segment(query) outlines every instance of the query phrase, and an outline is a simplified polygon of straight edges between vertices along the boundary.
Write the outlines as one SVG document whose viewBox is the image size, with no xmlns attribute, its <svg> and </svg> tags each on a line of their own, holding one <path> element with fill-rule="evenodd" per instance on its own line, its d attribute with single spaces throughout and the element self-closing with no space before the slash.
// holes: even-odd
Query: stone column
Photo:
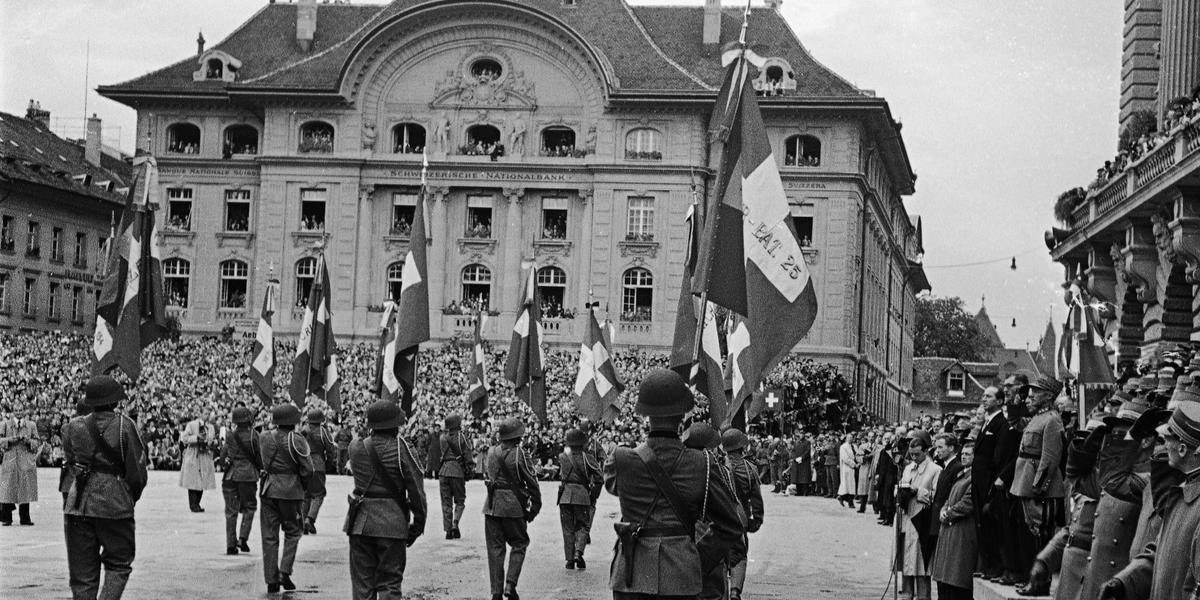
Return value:
<svg viewBox="0 0 1200 600">
<path fill-rule="evenodd" d="M 494 280 L 499 279 L 500 293 L 492 298 L 492 308 L 515 313 L 521 296 L 520 286 L 523 282 L 524 273 L 520 267 L 527 248 L 525 244 L 531 242 L 533 236 L 524 231 L 522 210 L 525 188 L 503 188 L 503 195 L 507 201 L 505 213 L 505 234 L 503 240 L 503 262 L 500 273 L 493 273 Z"/>
<path fill-rule="evenodd" d="M 1156 213 L 1151 216 L 1152 228 L 1158 253 L 1159 263 L 1157 278 L 1157 300 L 1163 311 L 1160 339 L 1165 342 L 1187 342 L 1192 324 L 1192 286 L 1187 282 L 1184 262 L 1174 249 L 1172 232 L 1168 224 L 1171 216 Z"/>
<path fill-rule="evenodd" d="M 579 211 L 581 215 L 578 240 L 574 243 L 578 247 L 576 260 L 577 274 L 571 275 L 580 281 L 577 291 L 577 300 L 575 307 L 583 307 L 589 300 L 589 292 L 594 292 L 590 278 L 592 255 L 593 226 L 592 211 L 594 204 L 591 200 L 594 193 L 592 187 L 580 188 L 577 192 Z"/>
<path fill-rule="evenodd" d="M 1143 219 L 1134 219 L 1127 228 L 1124 247 L 1120 251 L 1124 266 L 1125 279 L 1135 290 L 1137 301 L 1143 305 L 1141 352 L 1141 358 L 1154 358 L 1157 354 L 1162 337 L 1162 322 L 1163 308 L 1158 299 L 1159 259 L 1152 228 L 1149 222 Z"/>
<path fill-rule="evenodd" d="M 432 244 L 428 247 L 427 260 L 427 276 L 429 280 L 429 293 L 430 309 L 432 314 L 440 314 L 440 309 L 449 303 L 448 298 L 456 297 L 449 289 L 447 283 L 450 260 L 450 250 L 454 245 L 449 233 L 448 218 L 449 187 L 429 187 L 426 205 L 427 230 L 432 238 Z M 437 327 L 431 327 L 431 335 L 435 330 L 447 335 Z M 431 315 L 431 324 L 437 322 Z"/>
<path fill-rule="evenodd" d="M 1200 341 L 1200 294 L 1197 286 L 1200 282 L 1200 188 L 1192 187 L 1175 187 L 1168 191 L 1173 201 L 1173 218 L 1167 225 L 1171 237 L 1170 242 L 1176 257 L 1185 264 L 1186 283 L 1190 285 L 1190 301 L 1189 305 L 1190 315 L 1189 339 Z"/>
<path fill-rule="evenodd" d="M 1162 0 L 1160 56 L 1158 87 L 1159 116 L 1165 114 L 1165 105 L 1175 98 L 1181 96 L 1190 96 L 1192 90 L 1200 80 L 1200 4 L 1194 0 Z"/>
<path fill-rule="evenodd" d="M 360 185 L 356 209 L 357 229 L 354 240 L 352 270 L 355 275 L 355 280 L 352 284 L 352 296 L 351 300 L 353 332 L 366 334 L 375 328 L 365 307 L 382 302 L 382 282 L 386 278 L 385 266 L 378 260 L 381 237 L 386 230 L 378 231 L 374 224 L 380 221 L 377 217 L 378 208 L 373 200 L 375 189 L 375 185 Z M 390 224 L 390 219 L 381 222 Z"/>
</svg>

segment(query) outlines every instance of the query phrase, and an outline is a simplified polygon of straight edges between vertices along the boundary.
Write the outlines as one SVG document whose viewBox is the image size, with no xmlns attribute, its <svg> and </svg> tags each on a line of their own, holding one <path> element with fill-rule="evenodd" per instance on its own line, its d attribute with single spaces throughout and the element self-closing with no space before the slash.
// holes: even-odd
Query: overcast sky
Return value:
<svg viewBox="0 0 1200 600">
<path fill-rule="evenodd" d="M 904 123 L 903 134 L 918 179 L 915 195 L 905 200 L 910 213 L 923 217 L 926 269 L 936 295 L 962 297 L 971 311 L 978 310 L 983 295 L 1003 339 L 1011 346 L 1036 345 L 1053 308 L 1056 323 L 1062 322 L 1061 267 L 1049 260 L 1041 235 L 1052 223 L 1052 203 L 1061 190 L 1086 184 L 1102 161 L 1114 153 L 1117 126 L 1122 20 L 1122 3 L 1075 0 L 784 0 L 782 12 L 813 56 L 846 79 L 887 99 L 894 115 Z M 214 45 L 259 9 L 266 0 L 41 0 L 26 2 L 0 1 L 0 110 L 23 115 L 28 100 L 35 97 L 62 125 L 82 129 L 86 88 L 122 82 L 194 54 L 198 29 Z M 87 111 L 98 113 L 110 134 L 119 127 L 121 149 L 132 149 L 135 111 L 91 93 L 86 94 Z M 85 57 L 90 40 L 90 74 L 85 87 Z M 987 260 L 982 266 L 953 267 Z M 1008 269 L 1014 255 L 1019 269 Z"/>
</svg>

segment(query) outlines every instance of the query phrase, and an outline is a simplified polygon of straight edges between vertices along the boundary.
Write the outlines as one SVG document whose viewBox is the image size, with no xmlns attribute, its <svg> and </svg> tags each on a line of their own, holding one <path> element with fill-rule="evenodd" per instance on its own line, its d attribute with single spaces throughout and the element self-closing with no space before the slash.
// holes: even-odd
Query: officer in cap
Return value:
<svg viewBox="0 0 1200 600">
<path fill-rule="evenodd" d="M 1019 500 L 1023 525 L 1017 538 L 1016 558 L 1021 566 L 1020 573 L 1028 573 L 1038 550 L 1047 544 L 1063 518 L 1063 503 L 1066 493 L 1060 464 L 1065 451 L 1065 437 L 1063 424 L 1054 406 L 1054 400 L 1064 386 L 1053 377 L 1042 376 L 1029 386 L 1029 394 L 1026 404 L 1032 417 L 1023 430 L 1010 493 Z"/>
<path fill-rule="evenodd" d="M 302 508 L 304 534 L 316 534 L 315 522 L 327 494 L 326 485 L 326 472 L 330 470 L 336 471 L 337 447 L 332 436 L 324 425 L 326 418 L 322 410 L 314 408 L 308 412 L 306 420 L 307 424 L 302 433 L 308 443 L 313 471 L 308 483 Z"/>
<path fill-rule="evenodd" d="M 408 441 L 399 435 L 399 428 L 406 418 L 398 403 L 380 399 L 367 408 L 366 415 L 370 436 L 365 439 L 355 439 L 348 448 L 355 486 L 344 528 L 349 537 L 350 557 L 349 561 L 352 596 L 355 600 L 401 598 L 403 577 L 406 564 L 406 551 L 424 531 L 427 509 L 420 468 Z"/>
<path fill-rule="evenodd" d="M 745 531 L 728 553 L 726 559 L 729 570 L 729 600 L 740 600 L 745 583 L 748 547 L 748 533 L 753 533 L 759 530 L 764 521 L 764 509 L 760 482 L 756 467 L 744 458 L 744 452 L 749 443 L 745 433 L 735 428 L 725 429 L 721 436 L 721 446 L 726 454 L 725 465 L 731 476 L 735 494 L 745 514 Z"/>
<path fill-rule="evenodd" d="M 564 546 L 565 569 L 586 568 L 584 552 L 590 540 L 590 514 L 594 507 L 603 483 L 600 466 L 584 449 L 588 437 L 579 429 L 570 429 L 565 436 L 566 450 L 559 455 L 560 475 L 561 482 L 558 494 L 558 501 Z"/>
<path fill-rule="evenodd" d="M 444 424 L 446 431 L 439 437 L 440 459 L 440 466 L 438 471 L 440 498 L 446 539 L 454 539 L 461 538 L 459 524 L 465 508 L 466 493 L 465 482 L 473 470 L 473 453 L 468 438 L 461 432 L 462 418 L 460 414 L 455 413 L 446 417 Z"/>
<path fill-rule="evenodd" d="M 226 436 L 221 451 L 220 460 L 224 468 L 222 483 L 222 494 L 225 502 L 226 554 L 235 555 L 240 551 L 249 552 L 248 540 L 257 510 L 257 486 L 262 468 L 258 437 L 251 428 L 255 415 L 248 407 L 240 406 L 232 411 L 231 419 L 235 429 Z M 238 518 L 241 514 L 241 526 L 238 530 Z"/>
<path fill-rule="evenodd" d="M 277 429 L 260 433 L 259 443 L 265 474 L 260 496 L 260 526 L 262 539 L 264 572 L 268 593 L 277 593 L 281 587 L 289 591 L 297 588 L 291 578 L 299 541 L 303 533 L 300 513 L 305 494 L 306 483 L 312 472 L 308 446 L 304 437 L 294 430 L 301 420 L 300 411 L 293 403 L 276 405 L 272 410 L 272 421 Z M 279 533 L 282 528 L 284 536 L 282 557 L 279 552 Z"/>
<path fill-rule="evenodd" d="M 67 428 L 63 440 L 64 461 L 71 467 L 63 486 L 69 489 L 64 505 L 64 524 L 70 584 L 74 598 L 95 598 L 120 599 L 128 581 L 135 553 L 135 505 L 141 496 L 147 481 L 145 450 L 137 425 L 126 415 L 115 412 L 118 403 L 126 397 L 122 385 L 108 375 L 91 377 L 85 387 L 85 403 L 93 409 L 91 414 L 80 418 L 84 426 Z M 103 588 L 100 584 L 101 563 L 105 571 Z"/>
<path fill-rule="evenodd" d="M 607 452 L 601 443 L 592 433 L 596 426 L 587 418 L 580 419 L 578 429 L 584 434 L 586 441 L 583 451 L 592 461 L 596 465 L 602 467 L 607 458 Z M 593 500 L 592 506 L 589 508 L 586 521 L 586 528 L 590 532 L 594 519 L 595 511 L 595 500 Z M 600 490 L 596 490 L 593 494 L 594 498 L 598 498 Z M 590 542 L 590 533 L 589 534 L 589 544 Z"/>
<path fill-rule="evenodd" d="M 691 391 L 677 373 L 665 369 L 656 369 L 647 374 L 639 387 L 636 411 L 649 419 L 648 439 L 636 449 L 618 448 L 608 457 L 603 470 L 606 490 L 619 497 L 622 520 L 614 525 L 618 534 L 618 545 L 610 574 L 610 585 L 615 600 L 639 600 L 669 596 L 694 597 L 702 591 L 702 576 L 719 565 L 743 530 L 733 491 L 724 482 L 720 464 L 704 451 L 685 448 L 678 435 L 682 419 L 695 405 Z M 698 541 L 694 537 L 696 521 L 708 521 L 711 533 Z"/>
<path fill-rule="evenodd" d="M 527 526 L 540 511 L 542 503 L 537 479 L 519 445 L 525 432 L 524 424 L 516 418 L 507 418 L 500 423 L 498 429 L 499 444 L 489 448 L 485 463 L 485 476 L 488 493 L 484 508 L 486 544 L 492 600 L 519 600 L 517 587 L 529 540 Z M 512 548 L 508 552 L 507 570 L 505 566 L 506 546 Z"/>
</svg>

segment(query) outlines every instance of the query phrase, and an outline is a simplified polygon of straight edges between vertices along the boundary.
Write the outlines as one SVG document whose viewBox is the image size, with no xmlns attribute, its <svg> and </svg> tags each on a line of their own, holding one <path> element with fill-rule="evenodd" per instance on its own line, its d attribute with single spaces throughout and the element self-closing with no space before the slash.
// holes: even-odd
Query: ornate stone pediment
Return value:
<svg viewBox="0 0 1200 600">
<path fill-rule="evenodd" d="M 489 44 L 481 46 L 467 55 L 458 68 L 448 70 L 443 78 L 435 84 L 433 100 L 430 105 L 435 109 L 442 108 L 502 107 L 523 108 L 534 108 L 538 103 L 534 84 L 523 71 L 516 68 L 507 54 L 500 49 Z M 481 60 L 495 61 L 500 67 L 500 74 L 473 72 L 473 65 Z"/>
<path fill-rule="evenodd" d="M 621 256 L 626 257 L 632 256 L 640 258 L 656 258 L 660 244 L 655 241 L 644 241 L 624 240 L 618 242 Z"/>
<path fill-rule="evenodd" d="M 1101 244 L 1092 244 L 1088 257 L 1087 266 L 1084 272 L 1084 286 L 1090 295 L 1104 302 L 1115 303 L 1120 299 L 1115 293 L 1116 279 L 1116 273 L 1111 256 Z"/>
</svg>

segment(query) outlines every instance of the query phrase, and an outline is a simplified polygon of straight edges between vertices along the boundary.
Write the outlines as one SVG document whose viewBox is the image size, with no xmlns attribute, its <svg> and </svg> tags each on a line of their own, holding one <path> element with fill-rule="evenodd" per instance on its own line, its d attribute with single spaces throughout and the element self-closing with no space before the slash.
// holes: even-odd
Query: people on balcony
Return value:
<svg viewBox="0 0 1200 600">
<path fill-rule="evenodd" d="M 565 226 L 560 223 L 550 223 L 545 226 L 543 232 L 543 239 L 549 239 L 558 240 L 565 239 Z"/>
<path fill-rule="evenodd" d="M 473 298 L 464 299 L 461 303 L 452 300 L 450 304 L 443 308 L 443 314 L 448 315 L 473 315 L 479 312 L 490 313 L 488 300 L 485 296 L 479 295 Z"/>
<path fill-rule="evenodd" d="M 629 322 L 646 322 L 651 320 L 651 308 L 648 306 L 636 306 L 633 310 L 623 311 L 621 315 L 621 320 Z"/>
<path fill-rule="evenodd" d="M 228 220 L 226 226 L 226 231 L 241 232 L 248 231 L 248 218 L 233 217 Z"/>
<path fill-rule="evenodd" d="M 1189 128 L 1200 127 L 1200 87 L 1192 98 L 1182 97 L 1170 103 L 1170 107 L 1164 116 L 1162 126 L 1142 134 L 1135 139 L 1125 141 L 1124 145 L 1113 159 L 1105 161 L 1104 166 L 1097 170 L 1097 178 L 1089 186 L 1089 191 L 1104 187 L 1109 181 L 1125 172 L 1129 167 Z"/>
<path fill-rule="evenodd" d="M 302 218 L 301 225 L 302 231 L 312 232 L 324 231 L 324 223 L 323 219 L 319 219 L 315 216 L 312 215 Z"/>
<path fill-rule="evenodd" d="M 302 135 L 299 148 L 300 152 L 308 153 L 310 152 L 325 153 L 329 153 L 333 151 L 333 134 L 331 130 L 323 127 L 315 127 L 302 130 Z"/>
<path fill-rule="evenodd" d="M 198 154 L 198 144 L 193 142 L 186 142 L 178 140 L 168 143 L 168 152 L 187 154 Z"/>
<path fill-rule="evenodd" d="M 181 215 L 171 215 L 168 219 L 164 229 L 167 231 L 176 231 L 183 232 L 190 231 L 190 215 L 183 214 Z"/>
<path fill-rule="evenodd" d="M 400 218 L 394 220 L 391 229 L 392 235 L 403 237 L 408 237 L 411 235 L 412 227 L 411 219 L 398 219 Z"/>
<path fill-rule="evenodd" d="M 393 153 L 412 154 L 423 154 L 425 150 L 425 145 L 416 145 L 398 142 L 394 148 Z"/>
<path fill-rule="evenodd" d="M 576 318 L 576 311 L 571 308 L 564 308 L 561 302 L 552 299 L 543 301 L 541 309 L 543 318 L 570 319 Z"/>
<path fill-rule="evenodd" d="M 540 151 L 540 156 L 545 157 L 559 157 L 582 158 L 587 155 L 587 151 L 583 149 L 577 149 L 573 144 L 562 144 L 555 146 L 544 146 Z"/>
<path fill-rule="evenodd" d="M 253 155 L 257 154 L 257 143 L 242 143 L 236 144 L 229 141 L 224 142 L 222 154 L 223 154 L 223 158 L 229 159 L 232 155 L 240 154 Z"/>
<path fill-rule="evenodd" d="M 473 216 L 465 236 L 468 238 L 491 239 L 490 221 L 485 221 Z"/>
</svg>

